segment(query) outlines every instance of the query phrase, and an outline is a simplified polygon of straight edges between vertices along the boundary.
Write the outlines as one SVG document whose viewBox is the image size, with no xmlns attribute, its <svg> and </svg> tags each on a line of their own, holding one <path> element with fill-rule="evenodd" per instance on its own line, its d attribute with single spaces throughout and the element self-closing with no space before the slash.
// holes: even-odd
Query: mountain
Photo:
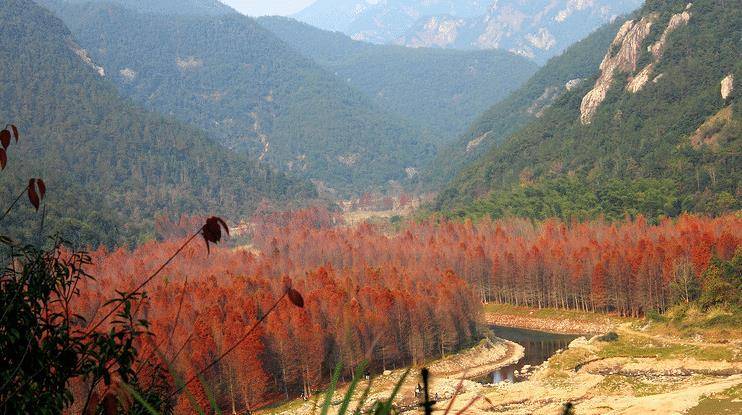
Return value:
<svg viewBox="0 0 742 415">
<path fill-rule="evenodd" d="M 642 4 L 643 0 L 626 0 L 617 2 L 612 0 L 498 0 L 492 1 L 486 12 L 475 17 L 465 18 L 449 15 L 437 15 L 421 18 L 400 37 L 394 43 L 417 47 L 422 46 L 452 48 L 503 49 L 543 62 L 559 54 L 572 44 L 583 38 L 598 27 L 613 20 L 619 15 L 632 11 Z"/>
<path fill-rule="evenodd" d="M 214 16 L 235 13 L 235 10 L 218 0 L 39 0 L 37 3 L 48 6 L 57 7 L 61 4 L 81 4 L 97 2 L 102 3 L 117 4 L 128 8 L 146 13 L 168 14 L 191 15 L 205 15 Z"/>
<path fill-rule="evenodd" d="M 101 76 L 102 70 L 75 41 L 70 32 L 60 20 L 30 0 L 5 0 L 0 7 L 0 58 L 4 62 L 0 69 L 0 98 L 4 104 L 0 108 L 0 120 L 16 124 L 21 131 L 21 141 L 8 149 L 8 166 L 2 173 L 2 200 L 10 203 L 31 177 L 42 177 L 48 185 L 43 226 L 47 234 L 58 232 L 71 241 L 105 245 L 131 244 L 153 235 L 154 217 L 159 214 L 218 214 L 232 220 L 251 212 L 261 201 L 267 199 L 284 204 L 295 198 L 310 197 L 315 193 L 311 185 L 290 179 L 255 162 L 234 154 L 209 138 L 209 133 L 151 113 L 120 97 L 114 85 Z M 36 234 L 42 216 L 23 204 L 16 207 L 2 223 L 3 234 L 21 238 Z"/>
<path fill-rule="evenodd" d="M 435 133 L 441 144 L 460 134 L 481 113 L 525 82 L 538 69 L 534 63 L 526 59 L 504 51 L 493 50 L 479 51 L 464 51 L 422 48 L 415 49 L 389 45 L 377 45 L 353 40 L 341 33 L 325 31 L 289 18 L 279 17 L 263 17 L 257 21 L 291 46 L 369 97 L 379 106 L 400 114 Z"/>
<path fill-rule="evenodd" d="M 317 0 L 306 8 L 293 16 L 299 20 L 320 28 L 333 31 L 340 31 L 350 35 L 353 39 L 379 43 L 387 43 L 402 35 L 419 19 L 424 16 L 444 14 L 464 18 L 477 16 L 484 13 L 490 0 Z"/>
<path fill-rule="evenodd" d="M 49 5 L 66 22 L 91 58 L 105 70 L 105 78 L 115 83 L 122 93 L 149 109 L 173 116 L 180 120 L 209 130 L 214 138 L 230 148 L 248 152 L 256 159 L 268 162 L 295 175 L 315 180 L 345 193 L 356 192 L 406 179 L 434 156 L 434 146 L 420 128 L 372 102 L 369 98 L 291 48 L 251 18 L 235 13 L 214 16 L 208 15 L 143 13 L 118 4 L 104 3 L 75 4 L 46 0 Z M 137 29 L 132 31 L 132 22 L 136 22 Z"/>
<path fill-rule="evenodd" d="M 602 25 L 621 15 L 632 11 L 642 4 L 642 0 L 613 1 L 609 0 L 399 0 L 358 1 L 319 0 L 293 17 L 323 29 L 344 32 L 354 39 L 380 43 L 391 43 L 414 47 L 430 47 L 468 49 L 501 49 L 517 53 L 543 63 Z"/>
<path fill-rule="evenodd" d="M 722 0 L 704 0 L 691 3 L 665 0 L 652 0 L 623 24 L 590 77 L 559 96 L 543 113 L 465 169 L 439 195 L 434 207 L 458 216 L 483 216 L 523 215 L 538 218 L 553 216 L 582 218 L 602 215 L 610 219 L 642 213 L 652 219 L 692 211 L 715 214 L 740 208 L 742 118 L 737 89 L 742 75 L 742 51 L 738 40 L 742 34 L 742 9 Z"/>
<path fill-rule="evenodd" d="M 625 19 L 620 17 L 612 23 L 605 25 L 583 40 L 579 41 L 560 55 L 551 59 L 542 67 L 522 86 L 501 101 L 480 114 L 458 138 L 440 151 L 436 159 L 423 173 L 423 181 L 430 187 L 441 186 L 452 179 L 463 167 L 483 156 L 494 146 L 530 122 L 543 116 L 544 112 L 558 97 L 574 88 L 592 76 Z"/>
</svg>

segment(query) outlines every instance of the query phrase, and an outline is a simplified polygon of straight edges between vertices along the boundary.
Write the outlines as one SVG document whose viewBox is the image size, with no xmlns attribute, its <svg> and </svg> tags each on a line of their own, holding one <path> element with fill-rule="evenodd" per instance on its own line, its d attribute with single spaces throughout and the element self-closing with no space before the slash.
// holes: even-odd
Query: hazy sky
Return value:
<svg viewBox="0 0 742 415">
<path fill-rule="evenodd" d="M 272 15 L 288 15 L 299 11 L 316 0 L 219 0 L 241 12 L 251 16 Z"/>
</svg>

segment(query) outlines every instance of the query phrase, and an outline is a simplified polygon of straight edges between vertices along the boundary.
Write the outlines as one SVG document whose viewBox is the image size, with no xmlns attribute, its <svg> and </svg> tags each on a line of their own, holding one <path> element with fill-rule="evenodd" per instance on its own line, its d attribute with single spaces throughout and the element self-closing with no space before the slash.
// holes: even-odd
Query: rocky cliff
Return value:
<svg viewBox="0 0 742 415">
<path fill-rule="evenodd" d="M 683 12 L 672 15 L 667 25 L 663 30 L 659 40 L 647 46 L 647 52 L 651 54 L 650 62 L 637 72 L 638 66 L 645 40 L 648 36 L 659 17 L 656 12 L 643 17 L 639 21 L 629 20 L 623 25 L 606 54 L 600 66 L 600 74 L 593 88 L 583 98 L 580 108 L 580 119 L 583 125 L 590 124 L 594 115 L 604 100 L 613 83 L 616 76 L 620 73 L 628 75 L 627 92 L 636 93 L 640 91 L 653 75 L 654 67 L 660 60 L 665 50 L 668 37 L 671 33 L 680 27 L 687 24 L 691 18 L 692 3 L 689 3 Z"/>
</svg>

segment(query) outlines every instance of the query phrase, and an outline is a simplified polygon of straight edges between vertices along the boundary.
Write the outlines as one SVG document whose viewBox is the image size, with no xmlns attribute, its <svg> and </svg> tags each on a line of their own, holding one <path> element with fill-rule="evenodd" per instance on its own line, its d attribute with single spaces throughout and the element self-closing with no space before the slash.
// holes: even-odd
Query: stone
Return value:
<svg viewBox="0 0 742 415">
<path fill-rule="evenodd" d="M 731 95 L 734 89 L 734 78 L 733 74 L 730 74 L 724 78 L 721 82 L 721 96 L 724 100 L 728 99 Z"/>
</svg>

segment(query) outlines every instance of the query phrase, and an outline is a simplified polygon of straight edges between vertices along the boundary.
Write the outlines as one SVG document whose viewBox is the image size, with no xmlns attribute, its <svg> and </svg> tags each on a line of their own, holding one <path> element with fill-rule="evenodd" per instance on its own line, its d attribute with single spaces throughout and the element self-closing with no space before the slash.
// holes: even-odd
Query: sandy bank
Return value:
<svg viewBox="0 0 742 415">
<path fill-rule="evenodd" d="M 484 340 L 474 347 L 433 362 L 428 365 L 432 375 L 430 386 L 431 395 L 438 394 L 441 399 L 448 399 L 454 395 L 457 387 L 461 384 L 460 393 L 476 394 L 485 387 L 481 384 L 467 379 L 478 377 L 518 361 L 524 356 L 524 349 L 521 345 L 504 339 L 495 338 L 491 340 Z M 374 377 L 371 381 L 371 386 L 365 407 L 369 407 L 373 402 L 387 399 L 402 376 L 405 370 L 399 369 Z M 417 403 L 414 393 L 416 385 L 421 382 L 418 369 L 413 369 L 401 388 L 395 403 L 398 408 L 415 407 Z M 312 414 L 314 402 L 293 401 L 280 408 L 268 411 L 261 411 L 262 414 Z M 343 385 L 333 397 L 333 406 L 330 410 L 330 414 L 336 414 L 339 406 L 347 390 Z M 356 404 L 368 384 L 364 380 L 358 387 L 350 406 L 356 409 Z M 320 403 L 324 401 L 324 396 L 320 396 Z"/>
<path fill-rule="evenodd" d="M 488 324 L 495 325 L 543 331 L 561 334 L 592 334 L 605 333 L 614 330 L 617 325 L 610 317 L 604 317 L 596 316 L 595 321 L 588 321 L 558 318 L 546 318 L 534 316 L 493 313 L 485 313 L 485 320 Z"/>
</svg>

